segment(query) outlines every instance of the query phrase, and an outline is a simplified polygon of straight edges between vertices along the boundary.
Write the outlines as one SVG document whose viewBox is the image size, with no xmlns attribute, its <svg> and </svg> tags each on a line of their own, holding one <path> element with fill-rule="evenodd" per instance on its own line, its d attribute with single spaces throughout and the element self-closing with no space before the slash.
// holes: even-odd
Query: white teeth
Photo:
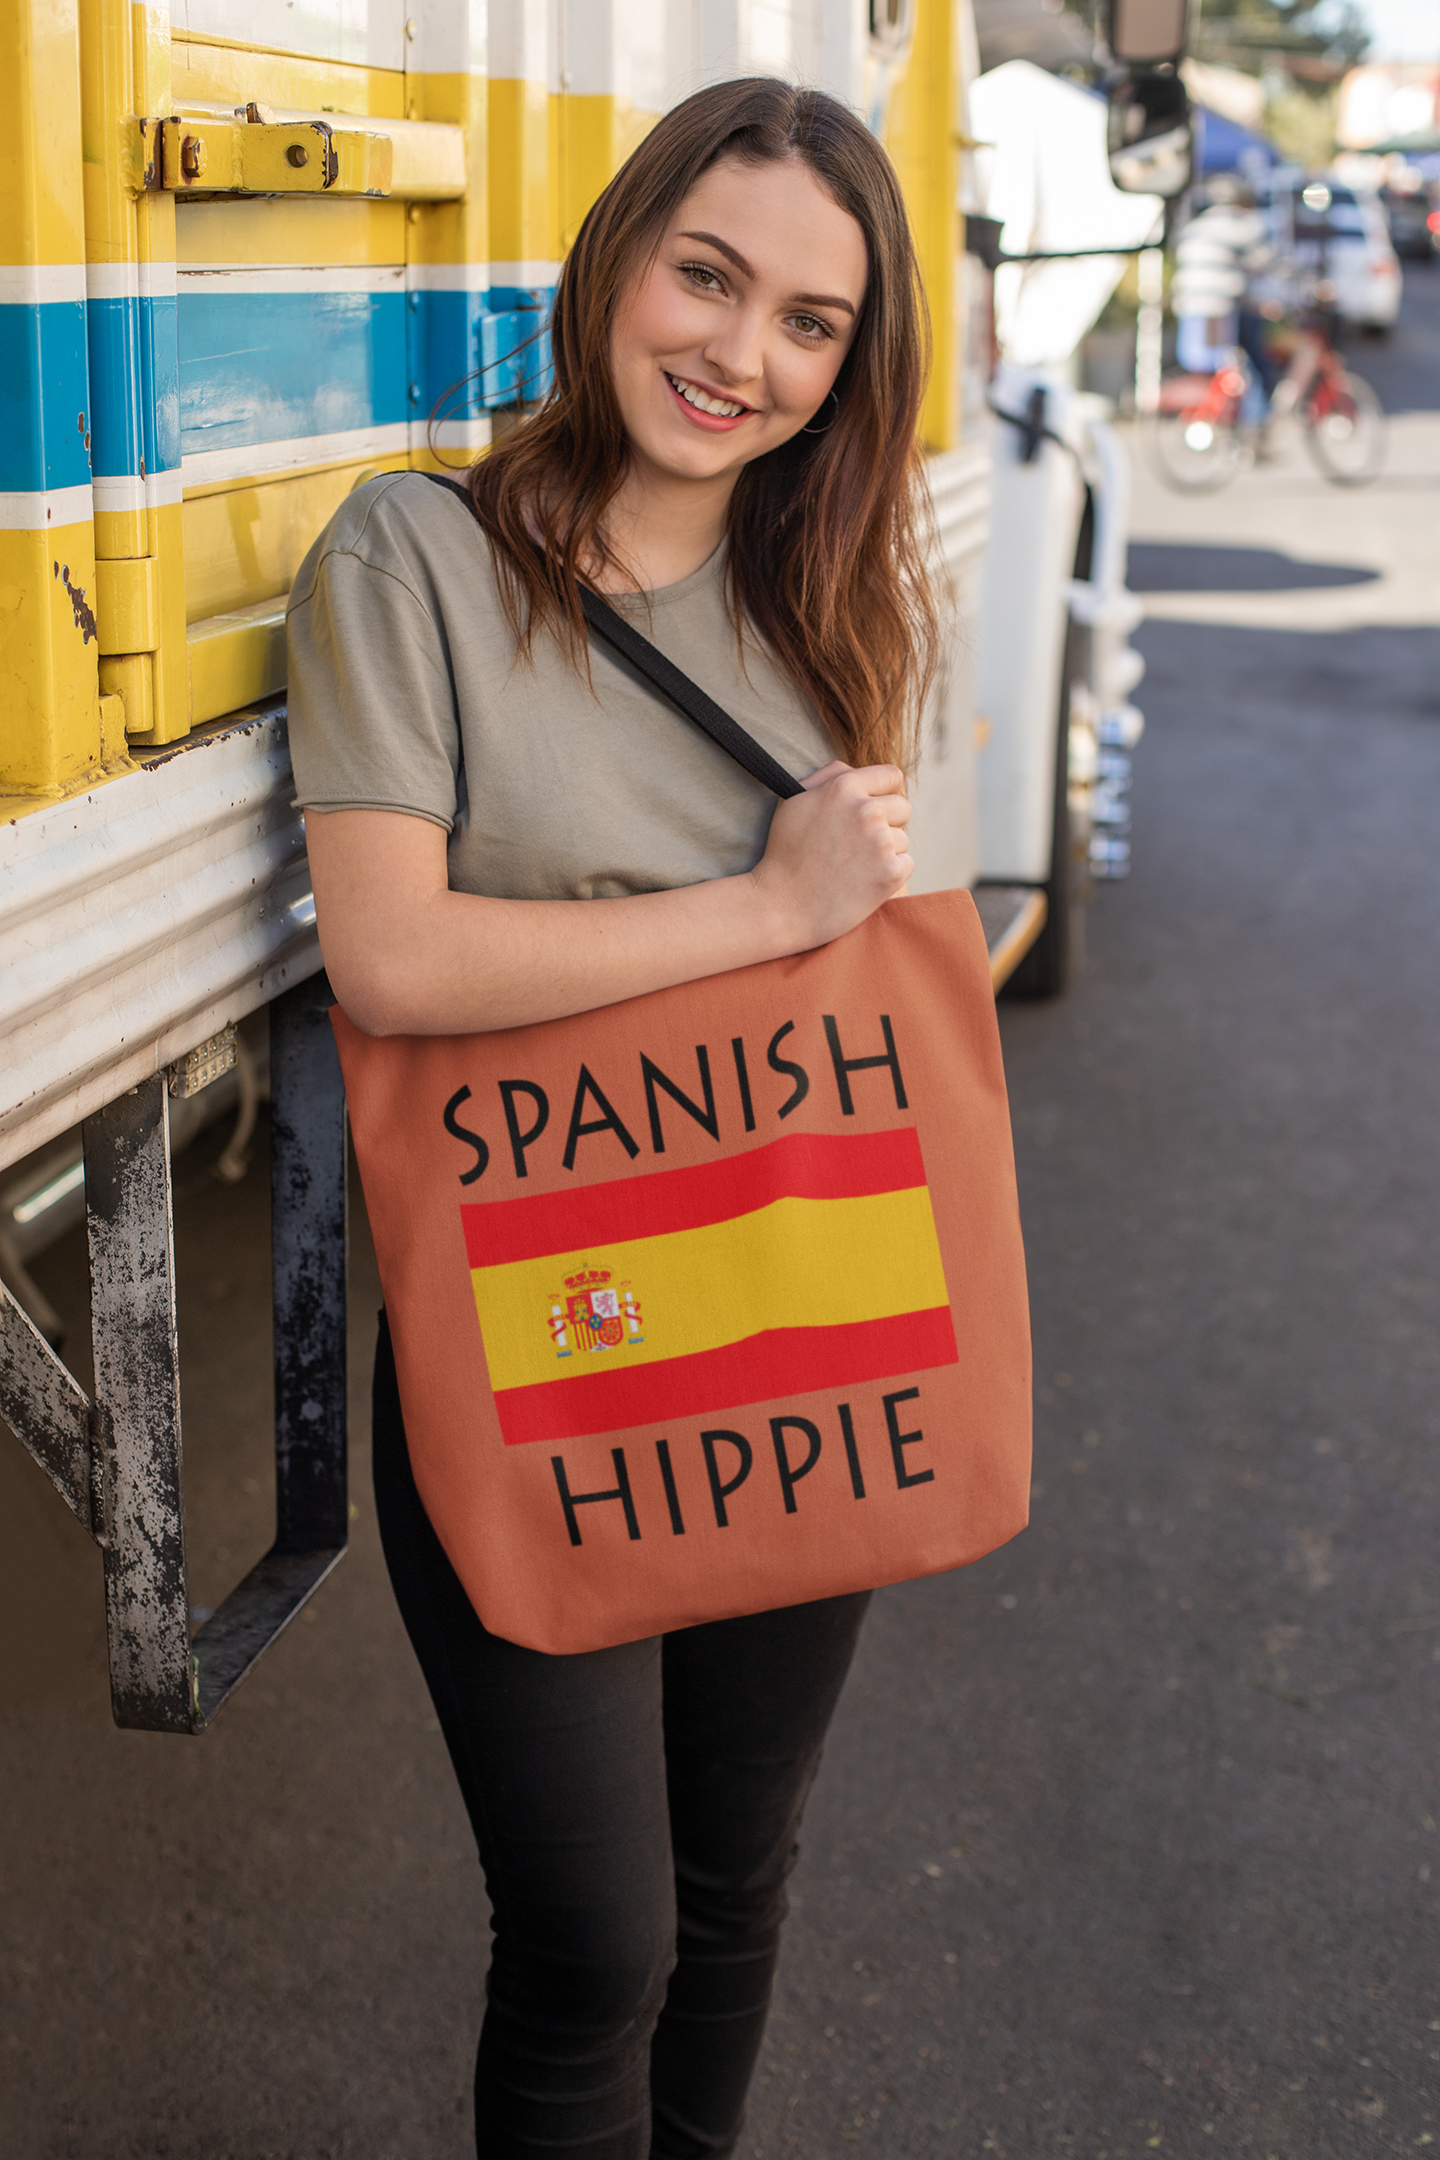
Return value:
<svg viewBox="0 0 1440 2160">
<path fill-rule="evenodd" d="M 672 385 L 685 400 L 701 411 L 722 417 L 733 417 L 747 409 L 745 405 L 713 398 L 692 384 L 675 376 L 666 376 Z"/>
</svg>

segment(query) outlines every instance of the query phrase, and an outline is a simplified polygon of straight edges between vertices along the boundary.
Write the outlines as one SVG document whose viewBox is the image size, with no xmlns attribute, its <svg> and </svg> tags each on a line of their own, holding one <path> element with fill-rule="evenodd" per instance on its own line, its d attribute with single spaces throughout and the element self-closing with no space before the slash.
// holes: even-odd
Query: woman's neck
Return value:
<svg viewBox="0 0 1440 2160">
<path fill-rule="evenodd" d="M 683 581 L 705 563 L 724 539 L 730 503 L 738 473 L 697 481 L 633 464 L 605 516 L 606 538 L 615 559 L 595 580 L 598 589 L 605 592 L 652 591 Z"/>
</svg>

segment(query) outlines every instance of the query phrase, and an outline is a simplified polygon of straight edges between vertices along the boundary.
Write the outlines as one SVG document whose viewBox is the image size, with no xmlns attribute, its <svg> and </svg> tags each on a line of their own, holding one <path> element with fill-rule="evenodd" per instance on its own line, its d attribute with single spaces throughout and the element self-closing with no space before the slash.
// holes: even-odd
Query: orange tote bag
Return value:
<svg viewBox="0 0 1440 2160">
<path fill-rule="evenodd" d="M 706 1621 L 864 1589 L 965 1565 L 1019 1533 L 1028 1518 L 1031 1395 L 1027 1295 L 1003 1070 L 985 940 L 968 893 L 896 899 L 832 945 L 545 1024 L 467 1037 L 367 1038 L 336 1009 L 334 1024 L 392 1334 L 411 1459 L 424 1506 L 483 1623 L 497 1635 L 546 1652 L 580 1652 Z"/>
</svg>

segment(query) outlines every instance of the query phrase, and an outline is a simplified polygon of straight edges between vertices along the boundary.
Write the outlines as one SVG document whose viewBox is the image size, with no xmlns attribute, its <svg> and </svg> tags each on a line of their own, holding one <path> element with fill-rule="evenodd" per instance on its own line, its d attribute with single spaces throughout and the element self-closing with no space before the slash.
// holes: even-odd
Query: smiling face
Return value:
<svg viewBox="0 0 1440 2160">
<path fill-rule="evenodd" d="M 755 166 L 724 159 L 702 176 L 671 220 L 653 262 L 641 272 L 618 305 L 610 339 L 613 381 L 638 479 L 732 485 L 744 465 L 784 443 L 820 413 L 852 341 L 865 291 L 868 259 L 861 227 L 828 194 L 799 158 Z"/>
</svg>

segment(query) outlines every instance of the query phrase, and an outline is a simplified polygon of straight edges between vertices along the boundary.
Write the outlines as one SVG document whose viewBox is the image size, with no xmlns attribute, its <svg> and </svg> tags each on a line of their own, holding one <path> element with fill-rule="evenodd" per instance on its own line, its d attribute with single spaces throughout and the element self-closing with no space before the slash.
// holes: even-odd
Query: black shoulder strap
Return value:
<svg viewBox="0 0 1440 2160">
<path fill-rule="evenodd" d="M 580 587 L 581 606 L 592 635 L 604 641 L 751 776 L 784 800 L 799 794 L 804 788 L 757 740 L 657 648 L 591 589 Z M 423 476 L 451 489 L 474 512 L 468 488 L 442 474 L 428 473 Z"/>
</svg>

